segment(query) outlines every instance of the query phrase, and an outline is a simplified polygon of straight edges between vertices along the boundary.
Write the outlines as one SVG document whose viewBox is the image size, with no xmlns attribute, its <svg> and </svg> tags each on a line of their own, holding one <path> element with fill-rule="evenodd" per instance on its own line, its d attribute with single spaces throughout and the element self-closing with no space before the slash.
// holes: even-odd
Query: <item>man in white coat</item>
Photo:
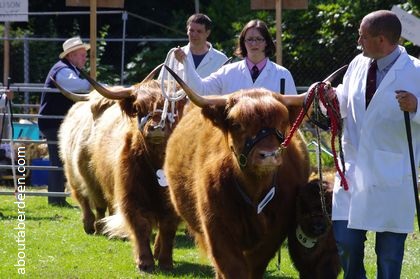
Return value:
<svg viewBox="0 0 420 279">
<path fill-rule="evenodd" d="M 401 33 L 401 23 L 395 14 L 389 11 L 381 10 L 366 15 L 360 24 L 358 42 L 363 52 L 354 58 L 348 68 L 341 85 L 336 88 L 336 93 L 340 103 L 340 108 L 344 123 L 344 130 L 342 140 L 346 172 L 345 176 L 350 189 L 346 191 L 340 185 L 340 179 L 337 175 L 334 187 L 332 216 L 334 233 L 345 278 L 367 278 L 363 263 L 364 255 L 364 245 L 367 230 L 376 233 L 375 251 L 377 255 L 377 278 L 400 278 L 405 242 L 408 233 L 413 232 L 415 209 L 415 201 L 403 111 L 408 111 L 410 115 L 415 162 L 417 167 L 420 156 L 420 113 L 417 106 L 420 95 L 420 61 L 406 53 L 406 49 L 398 44 Z M 365 98 L 367 83 L 368 69 L 373 61 L 377 63 L 377 69 L 372 71 L 376 76 L 376 90 L 369 100 Z"/>
<path fill-rule="evenodd" d="M 220 68 L 228 59 L 225 54 L 213 48 L 212 44 L 207 41 L 208 38 L 211 32 L 212 22 L 208 16 L 200 13 L 198 13 L 189 17 L 186 24 L 187 32 L 189 43 L 181 48 L 186 54 L 187 58 L 192 65 L 194 65 L 194 69 L 198 74 L 202 78 L 206 77 Z M 185 79 L 185 73 L 183 64 L 177 61 L 174 56 L 173 50 L 169 51 L 165 63 L 172 69 L 183 79 Z M 159 79 L 165 78 L 168 73 L 166 70 L 162 69 L 159 75 Z"/>
</svg>

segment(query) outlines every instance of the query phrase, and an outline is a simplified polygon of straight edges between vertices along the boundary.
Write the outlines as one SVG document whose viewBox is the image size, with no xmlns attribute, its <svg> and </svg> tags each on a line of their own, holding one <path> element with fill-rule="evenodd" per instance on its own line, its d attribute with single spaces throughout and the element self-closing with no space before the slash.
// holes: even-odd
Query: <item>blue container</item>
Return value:
<svg viewBox="0 0 420 279">
<path fill-rule="evenodd" d="M 40 135 L 38 125 L 34 123 L 29 124 L 23 123 L 13 122 L 13 139 L 17 139 L 21 138 L 26 139 L 38 140 L 40 139 Z"/>
<path fill-rule="evenodd" d="M 32 170 L 31 173 L 31 185 L 34 186 L 41 186 L 48 185 L 48 175 L 49 171 L 47 170 Z M 51 162 L 47 159 L 37 158 L 36 159 L 32 159 L 32 163 L 30 163 L 34 166 L 49 166 Z"/>
</svg>

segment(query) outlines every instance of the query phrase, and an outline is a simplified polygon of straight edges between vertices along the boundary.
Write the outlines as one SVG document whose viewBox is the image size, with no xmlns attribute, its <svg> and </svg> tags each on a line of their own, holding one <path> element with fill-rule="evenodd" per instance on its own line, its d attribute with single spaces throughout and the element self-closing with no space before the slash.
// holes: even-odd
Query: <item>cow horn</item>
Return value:
<svg viewBox="0 0 420 279">
<path fill-rule="evenodd" d="M 74 102 L 84 101 L 88 101 L 89 99 L 89 94 L 77 94 L 70 91 L 69 91 L 61 86 L 51 77 L 50 76 L 51 81 L 60 91 L 63 95 L 69 99 Z"/>
<path fill-rule="evenodd" d="M 206 98 L 199 95 L 192 90 L 175 72 L 166 65 L 164 65 L 165 67 L 183 89 L 191 101 L 196 105 L 200 107 L 208 106 L 213 105 L 218 106 L 222 106 L 226 105 L 226 98 L 220 97 L 210 98 Z"/>
<path fill-rule="evenodd" d="M 149 81 L 153 79 L 157 72 L 161 70 L 161 69 L 164 64 L 163 62 L 162 64 L 161 64 L 156 67 L 145 77 L 141 83 L 144 83 Z"/>
<path fill-rule="evenodd" d="M 112 90 L 105 87 L 100 84 L 86 73 L 82 70 L 79 69 L 81 74 L 84 78 L 88 80 L 88 81 L 100 94 L 109 99 L 115 100 L 124 99 L 130 97 L 132 92 L 132 87 L 119 89 L 112 89 Z"/>
</svg>

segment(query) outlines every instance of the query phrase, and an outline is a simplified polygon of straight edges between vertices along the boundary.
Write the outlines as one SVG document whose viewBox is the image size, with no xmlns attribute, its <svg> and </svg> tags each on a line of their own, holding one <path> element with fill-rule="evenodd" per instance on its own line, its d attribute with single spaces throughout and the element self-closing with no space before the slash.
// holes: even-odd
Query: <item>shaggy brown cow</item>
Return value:
<svg viewBox="0 0 420 279">
<path fill-rule="evenodd" d="M 104 116 L 96 124 L 98 129 L 105 132 L 94 144 L 92 159 L 97 178 L 104 185 L 115 185 L 115 200 L 117 213 L 103 220 L 106 225 L 105 231 L 111 236 L 120 235 L 121 231 L 128 234 L 133 246 L 135 261 L 140 271 L 152 271 L 154 267 L 154 256 L 158 261 L 159 267 L 163 269 L 171 269 L 173 265 L 172 255 L 173 243 L 177 227 L 180 221 L 169 200 L 169 193 L 162 175 L 162 170 L 167 140 L 181 113 L 186 98 L 176 103 L 175 115 L 168 114 L 164 117 L 165 113 L 164 108 L 165 99 L 162 94 L 160 85 L 155 79 L 127 89 L 108 91 L 91 79 L 90 81 L 99 92 L 107 97 L 119 100 L 120 108 L 111 108 L 104 112 Z M 150 239 L 154 225 L 158 227 L 158 233 L 155 239 L 154 255 L 151 250 Z"/>
<path fill-rule="evenodd" d="M 319 179 L 314 179 L 300 189 L 298 194 L 296 214 L 296 223 L 295 230 L 291 232 L 288 238 L 288 244 L 289 254 L 302 279 L 333 279 L 337 278 L 340 272 L 340 265 L 338 252 L 332 230 L 330 217 L 332 200 L 332 188 L 329 183 L 324 182 L 320 190 Z"/>
<path fill-rule="evenodd" d="M 309 172 L 308 153 L 305 146 L 299 138 L 293 137 L 288 146 L 284 149 L 281 145 L 291 126 L 290 110 L 297 109 L 285 107 L 285 96 L 262 89 L 243 90 L 226 96 L 204 98 L 192 92 L 178 76 L 168 69 L 181 85 L 192 102 L 197 105 L 184 115 L 168 141 L 164 169 L 169 185 L 171 200 L 180 216 L 185 220 L 199 245 L 206 251 L 214 266 L 217 278 L 262 278 L 268 263 L 287 236 L 288 229 L 293 225 L 297 192 L 298 188 L 307 183 Z"/>
<path fill-rule="evenodd" d="M 60 156 L 63 162 L 64 172 L 73 197 L 80 205 L 82 210 L 82 216 L 85 232 L 91 234 L 100 230 L 95 227 L 95 222 L 104 217 L 107 207 L 112 214 L 113 189 L 104 189 L 96 177 L 91 168 L 92 160 L 92 142 L 95 136 L 99 136 L 96 131 L 95 122 L 101 118 L 103 112 L 116 102 L 104 98 L 96 92 L 92 92 L 87 96 L 80 98 L 88 102 L 79 102 L 74 104 L 69 111 L 64 119 L 59 131 L 58 140 Z M 96 217 L 92 209 L 93 207 L 96 211 Z M 60 89 L 65 92 L 63 88 Z"/>
</svg>

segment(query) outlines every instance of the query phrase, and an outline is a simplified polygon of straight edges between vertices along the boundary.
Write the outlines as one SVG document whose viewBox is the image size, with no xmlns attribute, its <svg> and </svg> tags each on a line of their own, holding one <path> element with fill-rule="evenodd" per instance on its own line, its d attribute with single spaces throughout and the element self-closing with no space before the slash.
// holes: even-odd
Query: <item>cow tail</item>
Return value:
<svg viewBox="0 0 420 279">
<path fill-rule="evenodd" d="M 100 223 L 103 225 L 103 234 L 111 238 L 123 239 L 127 239 L 129 235 L 127 226 L 123 215 L 121 212 L 117 211 L 115 215 L 108 216 L 98 221 Z"/>
</svg>

